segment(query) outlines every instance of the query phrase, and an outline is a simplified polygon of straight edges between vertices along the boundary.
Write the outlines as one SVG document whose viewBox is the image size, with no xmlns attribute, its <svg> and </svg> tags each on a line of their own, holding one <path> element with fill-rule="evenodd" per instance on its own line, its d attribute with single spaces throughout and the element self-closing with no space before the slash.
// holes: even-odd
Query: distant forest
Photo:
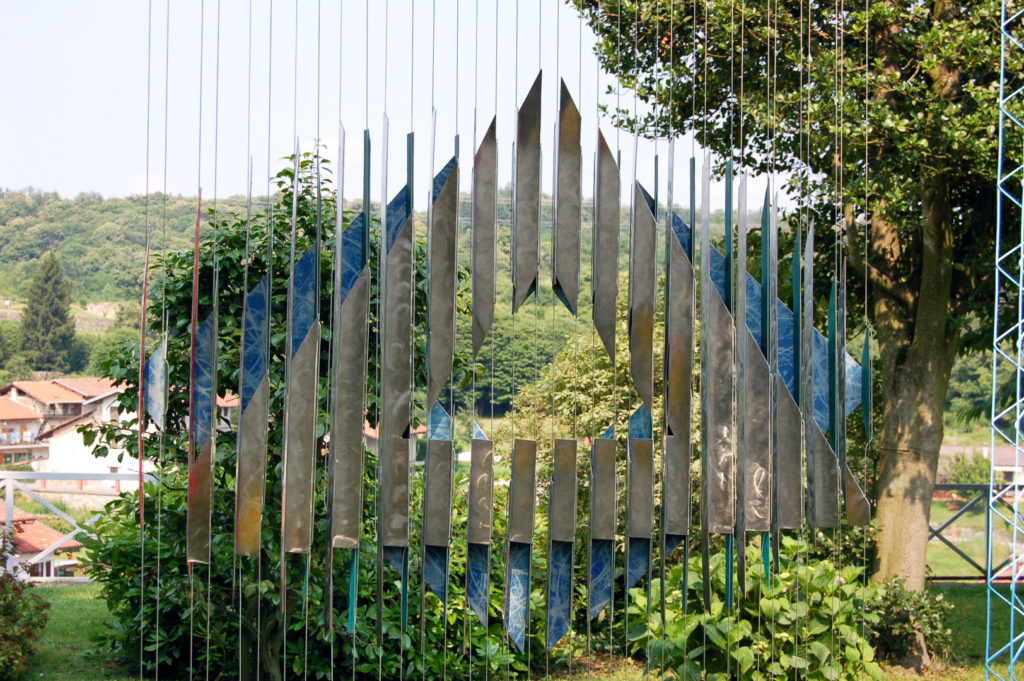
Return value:
<svg viewBox="0 0 1024 681">
<path fill-rule="evenodd" d="M 82 193 L 73 198 L 62 198 L 56 193 L 33 189 L 13 190 L 0 188 L 0 296 L 24 301 L 29 280 L 43 254 L 51 249 L 57 254 L 72 288 L 72 301 L 80 305 L 102 301 L 131 301 L 139 298 L 145 251 L 147 215 L 147 197 L 105 198 L 95 193 Z M 179 251 L 191 248 L 196 216 L 196 197 L 150 194 L 148 207 L 153 249 Z M 505 188 L 499 195 L 499 226 L 507 229 L 511 222 L 511 189 Z M 244 195 L 217 199 L 218 210 L 244 212 L 246 203 Z M 544 195 L 542 245 L 550 241 L 551 197 Z M 468 232 L 471 216 L 471 198 L 467 193 L 461 200 L 461 231 Z M 713 231 L 721 235 L 724 224 L 724 213 L 718 211 L 711 216 Z M 627 231 L 629 222 L 629 199 L 624 186 L 622 226 Z M 583 218 L 585 231 L 590 227 L 590 202 L 586 201 Z M 359 209 L 360 201 L 346 202 L 346 210 Z M 419 224 L 425 236 L 426 214 L 420 216 Z M 253 197 L 254 205 L 263 205 L 264 197 Z M 688 215 L 688 208 L 679 208 L 680 215 Z M 204 213 L 214 204 L 204 202 Z M 624 267 L 627 261 L 625 254 L 620 261 Z"/>
<path fill-rule="evenodd" d="M 72 199 L 61 198 L 56 192 L 44 192 L 30 188 L 25 190 L 0 190 L 0 295 L 23 301 L 32 275 L 43 253 L 52 250 L 57 254 L 71 286 L 73 302 L 83 305 L 90 302 L 137 300 L 139 296 L 145 255 L 147 202 L 144 196 L 105 199 L 96 193 L 83 193 Z M 150 197 L 148 209 L 154 249 L 166 248 L 177 250 L 189 248 L 195 225 L 196 199 L 190 197 L 154 195 Z M 219 207 L 244 210 L 245 198 L 236 196 L 218 200 Z M 163 235 L 166 223 L 166 243 Z"/>
</svg>

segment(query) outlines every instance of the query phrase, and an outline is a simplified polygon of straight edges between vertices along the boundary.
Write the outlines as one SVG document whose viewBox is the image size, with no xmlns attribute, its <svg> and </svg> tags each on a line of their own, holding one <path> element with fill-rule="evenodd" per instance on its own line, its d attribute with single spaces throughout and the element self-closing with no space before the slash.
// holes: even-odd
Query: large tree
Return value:
<svg viewBox="0 0 1024 681">
<path fill-rule="evenodd" d="M 574 0 L 600 38 L 597 50 L 603 66 L 648 105 L 643 112 L 617 111 L 615 117 L 645 134 L 664 137 L 696 130 L 697 142 L 752 173 L 778 172 L 805 210 L 789 216 L 793 225 L 816 221 L 822 275 L 829 275 L 836 238 L 844 242 L 851 278 L 849 306 L 852 335 L 869 323 L 878 342 L 881 424 L 878 434 L 877 517 L 880 524 L 876 577 L 903 576 L 911 588 L 923 589 L 929 512 L 943 432 L 942 415 L 951 368 L 958 352 L 990 342 L 998 113 L 1000 4 L 997 0 L 837 3 L 748 0 L 710 0 L 693 4 L 671 0 Z M 868 241 L 864 245 L 862 216 L 868 216 Z M 867 320 L 862 313 L 865 282 L 868 295 Z"/>
<path fill-rule="evenodd" d="M 22 349 L 31 367 L 36 370 L 61 372 L 69 370 L 69 358 L 74 342 L 75 333 L 74 320 L 70 315 L 70 284 L 66 281 L 59 261 L 53 252 L 47 252 L 40 261 L 33 275 L 29 288 L 27 304 L 22 319 L 21 337 Z"/>
</svg>

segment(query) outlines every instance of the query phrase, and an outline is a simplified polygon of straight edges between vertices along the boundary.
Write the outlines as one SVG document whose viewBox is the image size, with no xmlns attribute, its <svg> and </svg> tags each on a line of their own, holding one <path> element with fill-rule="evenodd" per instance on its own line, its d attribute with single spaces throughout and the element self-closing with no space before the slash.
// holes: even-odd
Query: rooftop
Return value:
<svg viewBox="0 0 1024 681">
<path fill-rule="evenodd" d="M 79 403 L 83 402 L 85 398 L 80 394 L 60 385 L 53 381 L 16 381 L 11 385 L 20 391 L 44 404 Z"/>
<path fill-rule="evenodd" d="M 15 555 L 29 555 L 42 552 L 65 535 L 46 524 L 36 516 L 15 507 L 13 546 Z M 69 539 L 60 544 L 58 551 L 71 551 L 82 548 L 82 544 L 74 539 Z M 5 517 L 0 513 L 0 533 L 5 530 Z"/>
<path fill-rule="evenodd" d="M 43 418 L 40 414 L 31 409 L 5 397 L 0 397 L 0 421 L 37 420 Z"/>
<path fill-rule="evenodd" d="M 113 392 L 117 386 L 109 379 L 104 377 L 65 377 L 55 379 L 51 382 L 80 395 L 84 398 L 88 399 L 107 394 Z"/>
</svg>

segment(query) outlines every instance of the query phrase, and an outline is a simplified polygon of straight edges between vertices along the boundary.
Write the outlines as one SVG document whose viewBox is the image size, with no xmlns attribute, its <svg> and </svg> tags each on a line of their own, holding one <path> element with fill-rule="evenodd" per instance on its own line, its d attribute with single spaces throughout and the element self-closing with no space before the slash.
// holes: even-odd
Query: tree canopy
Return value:
<svg viewBox="0 0 1024 681">
<path fill-rule="evenodd" d="M 74 319 L 69 315 L 71 290 L 56 255 L 52 251 L 43 256 L 31 279 L 28 301 L 21 323 L 21 348 L 30 366 L 36 370 L 64 372 L 69 369 L 75 337 Z"/>
<path fill-rule="evenodd" d="M 599 37 L 597 52 L 603 66 L 650 108 L 648 112 L 612 111 L 618 121 L 652 137 L 692 133 L 719 161 L 730 158 L 746 173 L 780 173 L 800 207 L 788 218 L 803 229 L 815 222 L 821 275 L 830 277 L 838 239 L 850 264 L 849 319 L 853 334 L 869 323 L 877 340 L 881 422 L 878 438 L 877 515 L 880 525 L 877 575 L 902 575 L 914 589 L 923 587 L 928 516 L 943 432 L 942 413 L 953 360 L 959 350 L 988 342 L 991 322 L 999 79 L 999 1 L 987 0 L 850 4 L 716 0 L 695 4 L 642 0 L 574 0 Z"/>
</svg>

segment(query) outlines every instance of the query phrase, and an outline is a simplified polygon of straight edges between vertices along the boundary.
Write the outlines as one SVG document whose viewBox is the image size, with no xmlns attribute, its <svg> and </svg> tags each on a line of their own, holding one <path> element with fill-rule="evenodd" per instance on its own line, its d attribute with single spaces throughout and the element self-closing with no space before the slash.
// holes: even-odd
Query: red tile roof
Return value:
<svg viewBox="0 0 1024 681">
<path fill-rule="evenodd" d="M 61 532 L 47 525 L 32 514 L 27 513 L 15 508 L 13 542 L 15 555 L 25 555 L 38 553 L 43 551 L 64 536 Z M 82 548 L 82 543 L 70 538 L 59 545 L 58 550 L 63 551 L 71 551 Z M 5 529 L 5 516 L 0 515 L 0 533 Z"/>
<path fill-rule="evenodd" d="M 27 407 L 5 397 L 0 397 L 0 421 L 33 420 L 38 420 L 42 418 L 42 415 Z"/>
<path fill-rule="evenodd" d="M 40 402 L 46 404 L 73 403 L 80 403 L 84 401 L 83 396 L 51 381 L 15 381 L 12 385 L 19 390 Z"/>
<path fill-rule="evenodd" d="M 64 377 L 62 378 L 54 379 L 53 383 L 68 389 L 78 394 L 87 399 L 107 394 L 115 390 L 115 383 L 106 377 Z"/>
</svg>

